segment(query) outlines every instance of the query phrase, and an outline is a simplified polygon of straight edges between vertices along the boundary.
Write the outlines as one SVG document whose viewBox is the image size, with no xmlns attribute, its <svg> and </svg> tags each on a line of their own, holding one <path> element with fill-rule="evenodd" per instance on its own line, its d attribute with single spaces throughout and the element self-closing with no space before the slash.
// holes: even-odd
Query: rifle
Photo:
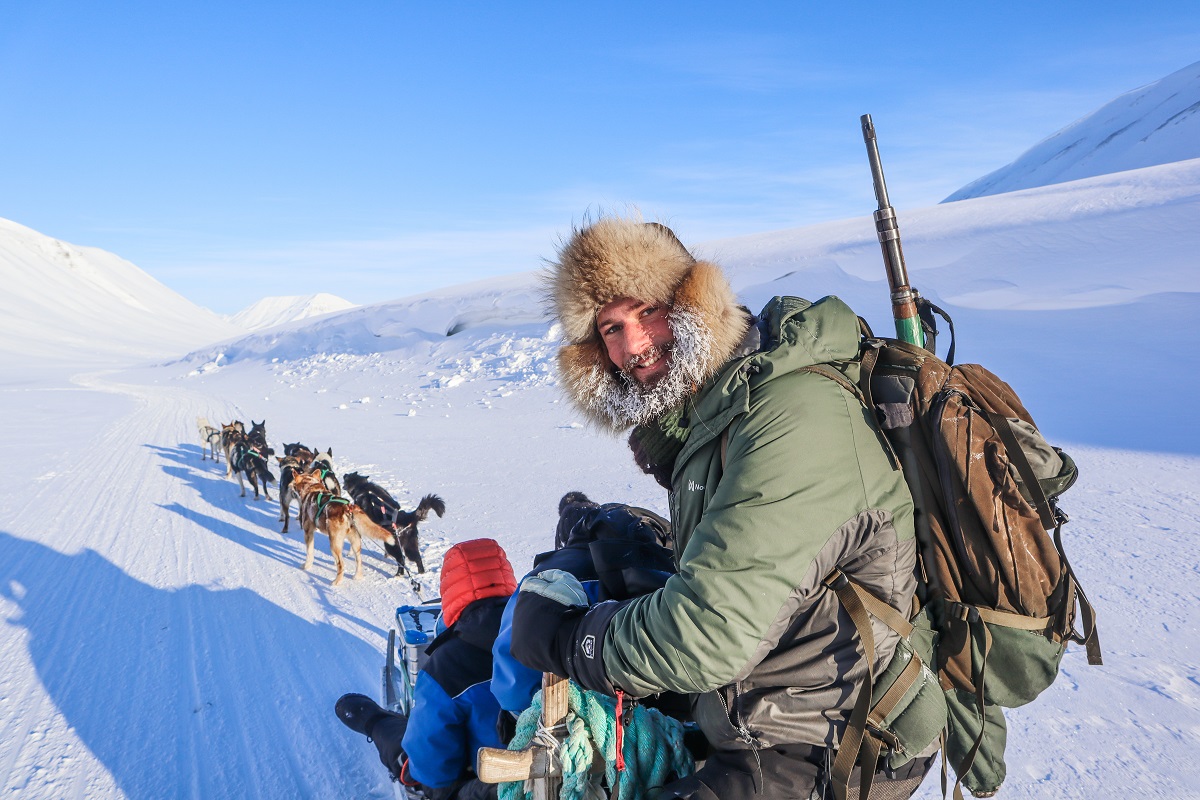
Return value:
<svg viewBox="0 0 1200 800">
<path fill-rule="evenodd" d="M 878 150 L 874 126 L 870 114 L 861 116 L 862 131 L 868 154 L 878 208 L 873 215 L 886 269 L 891 295 L 892 310 L 898 339 L 920 347 L 926 347 L 926 338 L 918 308 L 919 294 L 909 283 L 895 211 L 890 203 Z M 932 342 L 929 347 L 932 352 Z"/>
</svg>

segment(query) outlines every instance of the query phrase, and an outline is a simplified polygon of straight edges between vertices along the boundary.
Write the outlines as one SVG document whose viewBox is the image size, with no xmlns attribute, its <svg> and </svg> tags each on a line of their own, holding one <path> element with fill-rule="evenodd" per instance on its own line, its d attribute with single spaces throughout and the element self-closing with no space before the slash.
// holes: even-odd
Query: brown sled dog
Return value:
<svg viewBox="0 0 1200 800">
<path fill-rule="evenodd" d="M 392 533 L 370 521 L 363 510 L 349 501 L 327 491 L 319 473 L 311 472 L 293 475 L 291 487 L 299 497 L 299 519 L 305 536 L 306 556 L 302 569 L 309 570 L 313 564 L 315 531 L 319 530 L 329 536 L 331 552 L 336 566 L 336 575 L 332 583 L 336 586 L 341 582 L 344 573 L 343 544 L 348 539 L 355 559 L 355 579 L 360 578 L 362 573 L 361 547 L 363 535 L 384 542 L 393 541 Z"/>
</svg>

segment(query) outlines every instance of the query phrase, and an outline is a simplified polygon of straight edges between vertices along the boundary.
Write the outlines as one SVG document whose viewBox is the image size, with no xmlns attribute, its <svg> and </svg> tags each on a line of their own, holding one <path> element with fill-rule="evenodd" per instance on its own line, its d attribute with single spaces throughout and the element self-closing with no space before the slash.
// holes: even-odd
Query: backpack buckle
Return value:
<svg viewBox="0 0 1200 800">
<path fill-rule="evenodd" d="M 849 583 L 848 577 L 839 569 L 835 568 L 823 581 L 824 585 L 836 592 L 841 589 L 845 588 Z"/>
<path fill-rule="evenodd" d="M 980 622 L 981 618 L 977 609 L 973 606 L 958 602 L 949 603 L 948 613 L 950 617 L 969 624 L 975 624 Z"/>
</svg>

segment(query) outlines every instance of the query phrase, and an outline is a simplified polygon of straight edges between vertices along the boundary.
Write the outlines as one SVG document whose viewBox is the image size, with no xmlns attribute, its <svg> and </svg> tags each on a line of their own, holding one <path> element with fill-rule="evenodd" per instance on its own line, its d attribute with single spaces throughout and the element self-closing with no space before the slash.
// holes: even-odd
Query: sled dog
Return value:
<svg viewBox="0 0 1200 800">
<path fill-rule="evenodd" d="M 311 462 L 308 472 L 320 474 L 325 490 L 339 496 L 341 495 L 342 487 L 334 468 L 331 447 L 325 453 L 317 452 Z"/>
<path fill-rule="evenodd" d="M 246 495 L 243 477 L 247 478 L 254 489 L 254 499 L 259 500 L 259 485 L 261 481 L 264 499 L 269 500 L 268 484 L 275 481 L 275 477 L 269 470 L 265 454 L 256 447 L 245 437 L 241 437 L 234 444 L 230 452 L 230 462 L 239 482 L 242 498 Z"/>
<path fill-rule="evenodd" d="M 345 541 L 349 540 L 355 561 L 354 580 L 362 576 L 362 536 L 382 541 L 393 539 L 391 532 L 373 523 L 360 507 L 326 490 L 318 472 L 308 472 L 293 476 L 292 486 L 299 496 L 299 520 L 305 536 L 306 557 L 301 569 L 310 570 L 313 564 L 315 532 L 319 530 L 329 537 L 332 556 L 336 566 L 336 576 L 332 582 L 336 587 L 341 581 L 344 573 L 343 548 Z"/>
<path fill-rule="evenodd" d="M 252 425 L 250 430 L 246 435 L 247 440 L 266 457 L 274 454 L 275 451 L 269 447 L 265 426 L 265 419 L 261 422 L 254 422 L 252 419 Z"/>
<path fill-rule="evenodd" d="M 344 475 L 346 491 L 356 504 L 361 507 L 374 523 L 392 531 L 395 540 L 384 542 L 384 551 L 396 560 L 398 565 L 397 575 L 408 573 L 405 558 L 416 564 L 418 573 L 425 573 L 425 568 L 419 547 L 417 525 L 426 519 L 429 511 L 434 511 L 440 517 L 444 515 L 445 507 L 441 498 L 436 495 L 426 495 L 414 511 L 403 511 L 399 504 L 384 488 L 369 480 L 368 476 L 353 472 Z"/>
<path fill-rule="evenodd" d="M 281 533 L 287 533 L 289 529 L 291 502 L 300 499 L 292 486 L 293 479 L 296 475 L 307 472 L 311 465 L 314 455 L 311 450 L 301 447 L 289 452 L 293 445 L 285 445 L 285 456 L 276 458 L 280 468 L 280 485 L 279 489 L 280 511 L 279 521 L 283 522 Z"/>
<path fill-rule="evenodd" d="M 230 456 L 235 442 L 239 441 L 245 436 L 245 429 L 244 424 L 240 421 L 236 420 L 230 423 L 222 425 L 220 438 L 223 455 L 224 454 L 227 466 L 226 477 L 231 477 L 233 473 L 233 468 L 230 462 Z"/>
<path fill-rule="evenodd" d="M 207 460 L 211 454 L 213 462 L 218 461 L 216 454 L 221 435 L 220 429 L 211 425 L 206 417 L 202 416 L 198 416 L 196 422 L 197 428 L 202 444 L 202 460 Z"/>
</svg>

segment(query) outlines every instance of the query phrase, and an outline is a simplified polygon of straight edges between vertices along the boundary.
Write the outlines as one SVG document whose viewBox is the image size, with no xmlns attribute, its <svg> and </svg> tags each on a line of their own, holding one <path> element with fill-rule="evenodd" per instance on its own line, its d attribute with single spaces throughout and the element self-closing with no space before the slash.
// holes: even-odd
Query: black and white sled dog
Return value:
<svg viewBox="0 0 1200 800">
<path fill-rule="evenodd" d="M 342 486 L 333 466 L 332 447 L 325 452 L 317 452 L 314 456 L 308 469 L 310 473 L 319 472 L 326 491 L 330 492 L 337 496 L 342 496 Z"/>
<path fill-rule="evenodd" d="M 394 540 L 384 542 L 384 551 L 398 562 L 397 576 L 407 572 L 405 557 L 417 566 L 418 573 L 425 573 L 425 568 L 419 547 L 418 524 L 426 519 L 431 510 L 441 517 L 445 511 L 444 501 L 437 495 L 425 495 L 415 510 L 407 511 L 401 509 L 397 501 L 384 488 L 369 480 L 369 477 L 353 472 L 345 475 L 345 489 L 356 505 L 363 509 L 372 521 L 393 533 Z"/>
<path fill-rule="evenodd" d="M 268 468 L 267 455 L 252 444 L 247 437 L 239 437 L 230 451 L 229 462 L 238 479 L 242 498 L 246 494 L 243 476 L 249 480 L 254 490 L 254 499 L 259 500 L 259 483 L 261 482 L 264 497 L 269 500 L 268 484 L 275 482 L 275 478 Z"/>
</svg>

